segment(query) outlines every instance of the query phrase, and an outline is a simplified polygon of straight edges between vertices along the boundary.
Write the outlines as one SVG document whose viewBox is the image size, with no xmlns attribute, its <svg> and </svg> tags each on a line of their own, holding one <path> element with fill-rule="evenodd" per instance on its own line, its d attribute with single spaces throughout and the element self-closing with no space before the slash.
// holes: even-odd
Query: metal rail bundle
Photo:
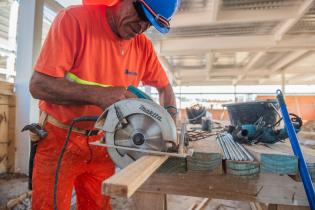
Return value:
<svg viewBox="0 0 315 210">
<path fill-rule="evenodd" d="M 225 134 L 218 134 L 217 137 L 218 142 L 223 151 L 223 159 L 241 161 L 253 161 L 254 159 L 250 153 L 240 144 L 234 141 L 232 135 L 231 135 L 227 133 Z"/>
</svg>

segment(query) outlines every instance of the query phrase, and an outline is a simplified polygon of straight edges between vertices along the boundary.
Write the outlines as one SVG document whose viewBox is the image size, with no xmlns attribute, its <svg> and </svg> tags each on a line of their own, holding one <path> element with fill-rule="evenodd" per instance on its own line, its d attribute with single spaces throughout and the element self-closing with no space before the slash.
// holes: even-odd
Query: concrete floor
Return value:
<svg viewBox="0 0 315 210">
<path fill-rule="evenodd" d="M 28 179 L 25 175 L 17 174 L 2 174 L 4 175 L 0 175 L 0 209 L 5 209 L 5 207 L 8 201 L 12 199 L 16 198 L 25 193 L 28 191 Z"/>
</svg>

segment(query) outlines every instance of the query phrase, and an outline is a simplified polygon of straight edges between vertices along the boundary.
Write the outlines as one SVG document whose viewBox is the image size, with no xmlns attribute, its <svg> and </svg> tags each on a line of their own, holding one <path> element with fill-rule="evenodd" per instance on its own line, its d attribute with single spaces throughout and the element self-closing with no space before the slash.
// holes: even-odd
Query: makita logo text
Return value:
<svg viewBox="0 0 315 210">
<path fill-rule="evenodd" d="M 149 115 L 154 118 L 158 120 L 158 121 L 162 121 L 161 120 L 162 117 L 156 113 L 151 110 L 148 109 L 142 105 L 138 108 Z"/>
<path fill-rule="evenodd" d="M 125 73 L 127 75 L 132 76 L 136 76 L 139 74 L 137 72 L 133 72 L 127 69 L 126 68 Z"/>
</svg>

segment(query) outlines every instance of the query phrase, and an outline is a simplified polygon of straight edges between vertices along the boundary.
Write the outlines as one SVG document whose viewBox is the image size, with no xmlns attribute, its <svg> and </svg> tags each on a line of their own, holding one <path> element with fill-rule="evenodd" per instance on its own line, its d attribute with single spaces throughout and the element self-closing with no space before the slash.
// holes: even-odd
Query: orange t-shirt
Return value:
<svg viewBox="0 0 315 210">
<path fill-rule="evenodd" d="M 34 68 L 37 71 L 53 77 L 65 77 L 66 72 L 71 72 L 81 79 L 107 85 L 128 87 L 130 85 L 138 86 L 140 82 L 155 87 L 165 87 L 169 82 L 165 72 L 158 60 L 153 48 L 152 43 L 142 34 L 130 40 L 123 40 L 118 38 L 111 30 L 106 17 L 106 6 L 73 6 L 60 12 L 53 23 L 46 39 Z M 68 124 L 76 117 L 87 116 L 95 116 L 100 115 L 103 110 L 96 106 L 90 105 L 60 105 L 49 103 L 45 101 L 40 101 L 39 105 L 40 109 L 46 112 L 63 123 Z"/>
</svg>

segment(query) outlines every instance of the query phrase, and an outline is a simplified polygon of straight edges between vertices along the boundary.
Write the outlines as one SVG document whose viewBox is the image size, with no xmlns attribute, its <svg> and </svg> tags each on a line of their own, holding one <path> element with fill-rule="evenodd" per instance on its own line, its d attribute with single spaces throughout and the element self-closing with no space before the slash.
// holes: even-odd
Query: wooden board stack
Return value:
<svg viewBox="0 0 315 210">
<path fill-rule="evenodd" d="M 13 92 L 13 85 L 9 83 L 3 82 L 0 81 L 0 174 L 2 173 L 11 172 L 14 168 L 14 161 L 15 147 L 14 143 L 15 131 L 15 98 Z"/>
</svg>

